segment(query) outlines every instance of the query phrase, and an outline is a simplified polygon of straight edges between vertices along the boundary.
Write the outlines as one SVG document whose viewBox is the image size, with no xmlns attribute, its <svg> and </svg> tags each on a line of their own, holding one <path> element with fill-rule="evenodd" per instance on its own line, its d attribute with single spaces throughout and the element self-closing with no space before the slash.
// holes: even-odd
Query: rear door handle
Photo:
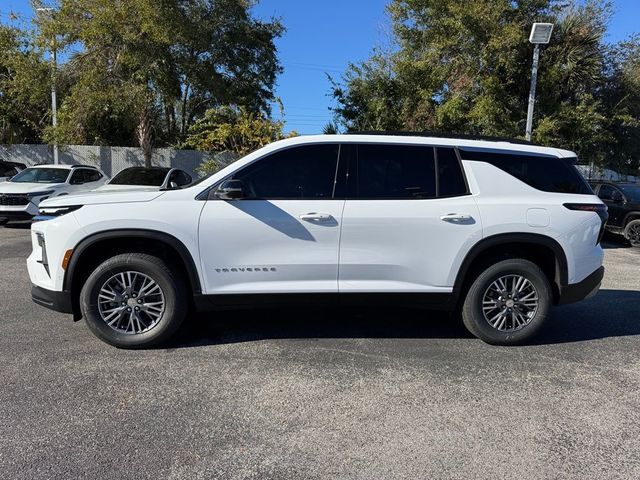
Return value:
<svg viewBox="0 0 640 480">
<path fill-rule="evenodd" d="M 472 220 L 473 218 L 472 216 L 468 214 L 464 214 L 450 213 L 451 214 L 444 215 L 439 218 L 443 221 L 445 221 L 451 223 L 459 223 Z"/>
<path fill-rule="evenodd" d="M 328 221 L 332 219 L 333 218 L 330 214 L 324 213 L 320 213 L 313 212 L 309 213 L 303 214 L 299 217 L 301 220 L 313 222 L 314 221 Z"/>
</svg>

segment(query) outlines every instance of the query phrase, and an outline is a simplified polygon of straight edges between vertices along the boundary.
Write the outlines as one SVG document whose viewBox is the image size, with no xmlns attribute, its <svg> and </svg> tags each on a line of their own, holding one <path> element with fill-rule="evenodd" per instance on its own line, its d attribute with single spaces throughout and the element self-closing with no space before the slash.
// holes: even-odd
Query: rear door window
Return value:
<svg viewBox="0 0 640 480">
<path fill-rule="evenodd" d="M 460 196 L 467 194 L 468 190 L 460 162 L 454 148 L 438 147 L 436 150 L 437 157 L 438 177 L 438 197 L 444 197 Z"/>
<path fill-rule="evenodd" d="M 362 144 L 358 146 L 356 164 L 357 175 L 356 196 L 360 199 L 427 199 L 436 197 L 436 178 L 434 152 L 432 147 L 404 145 Z"/>
</svg>

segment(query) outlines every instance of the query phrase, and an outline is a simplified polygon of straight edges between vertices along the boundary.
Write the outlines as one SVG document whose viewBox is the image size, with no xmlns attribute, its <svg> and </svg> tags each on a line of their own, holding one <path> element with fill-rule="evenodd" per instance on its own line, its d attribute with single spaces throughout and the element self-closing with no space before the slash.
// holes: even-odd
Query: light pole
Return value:
<svg viewBox="0 0 640 480">
<path fill-rule="evenodd" d="M 549 43 L 554 24 L 548 23 L 534 23 L 531 32 L 529 39 L 530 43 L 535 45 L 534 49 L 532 70 L 526 127 L 526 140 L 530 141 L 532 136 L 533 116 L 535 101 L 537 79 L 540 50 L 540 45 Z"/>
<path fill-rule="evenodd" d="M 57 48 L 55 35 L 51 45 L 51 61 L 52 65 L 51 78 L 51 97 L 52 119 L 52 124 L 55 129 L 57 123 L 57 102 L 56 83 L 57 61 Z M 58 156 L 58 146 L 56 141 L 53 146 L 54 165 L 59 163 Z M 45 12 L 51 14 L 54 10 L 49 7 L 40 7 L 35 9 L 39 13 L 43 13 Z"/>
</svg>

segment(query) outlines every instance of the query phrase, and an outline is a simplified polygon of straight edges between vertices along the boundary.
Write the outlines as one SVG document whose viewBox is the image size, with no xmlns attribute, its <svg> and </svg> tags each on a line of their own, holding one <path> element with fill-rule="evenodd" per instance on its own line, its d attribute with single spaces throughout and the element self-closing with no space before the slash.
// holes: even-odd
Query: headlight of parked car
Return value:
<svg viewBox="0 0 640 480">
<path fill-rule="evenodd" d="M 33 218 L 33 222 L 44 221 L 59 217 L 77 210 L 83 206 L 81 205 L 76 205 L 72 206 L 48 207 L 41 207 L 39 210 L 39 215 Z"/>
<path fill-rule="evenodd" d="M 47 191 L 43 191 L 27 193 L 27 198 L 32 199 L 38 197 L 42 197 L 50 195 L 56 191 L 53 190 L 49 190 Z M 40 202 L 46 198 L 39 198 Z"/>
</svg>

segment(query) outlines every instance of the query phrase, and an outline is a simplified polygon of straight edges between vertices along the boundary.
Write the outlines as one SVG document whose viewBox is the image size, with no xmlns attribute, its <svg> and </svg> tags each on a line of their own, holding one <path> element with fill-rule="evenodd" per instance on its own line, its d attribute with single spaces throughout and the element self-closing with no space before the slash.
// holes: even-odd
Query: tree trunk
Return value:
<svg viewBox="0 0 640 480">
<path fill-rule="evenodd" d="M 145 161 L 145 167 L 151 167 L 152 153 L 152 115 L 150 109 L 145 108 L 140 116 L 138 125 L 136 129 L 136 133 L 139 145 L 142 149 Z"/>
</svg>

